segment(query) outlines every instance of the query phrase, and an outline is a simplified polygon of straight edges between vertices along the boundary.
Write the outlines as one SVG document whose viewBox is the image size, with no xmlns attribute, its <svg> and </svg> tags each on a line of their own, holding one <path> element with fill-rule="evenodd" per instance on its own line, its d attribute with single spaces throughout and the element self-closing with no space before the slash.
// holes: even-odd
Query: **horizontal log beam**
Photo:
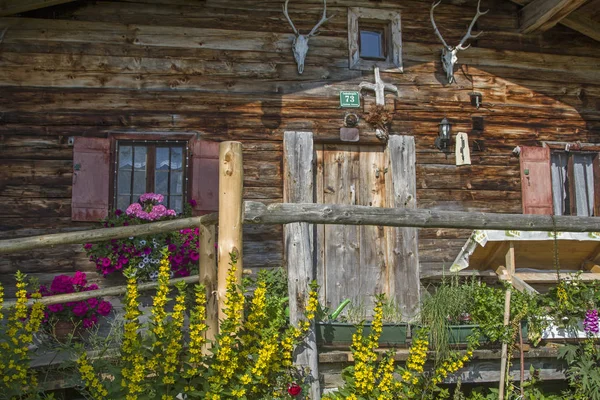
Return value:
<svg viewBox="0 0 600 400">
<path fill-rule="evenodd" d="M 24 12 L 38 9 L 57 5 L 72 2 L 76 0 L 4 0 L 0 2 L 0 17 L 11 15 Z"/>
<path fill-rule="evenodd" d="M 92 298 L 111 296 L 118 296 L 126 293 L 127 289 L 126 285 L 112 287 L 89 291 L 65 294 L 44 297 L 36 300 L 32 299 L 28 299 L 28 307 L 36 303 L 41 303 L 45 305 L 60 304 L 68 302 L 74 302 L 83 301 Z M 180 282 L 184 282 L 188 284 L 194 284 L 199 283 L 199 274 L 186 277 L 169 280 L 168 286 L 173 286 Z M 146 291 L 156 289 L 160 283 L 157 282 L 153 282 L 149 283 L 142 283 L 137 285 L 138 291 Z M 2 304 L 3 308 L 8 308 L 15 305 L 17 301 L 9 301 Z"/>
<path fill-rule="evenodd" d="M 245 206 L 244 223 L 257 224 L 284 224 L 298 222 L 305 222 L 317 224 L 364 225 L 403 227 L 505 230 L 546 231 L 551 232 L 555 230 L 562 232 L 600 232 L 600 218 L 593 217 L 507 214 L 501 214 L 474 212 L 462 212 L 416 209 L 394 208 L 385 208 L 362 206 L 323 204 L 308 203 L 304 204 L 281 203 L 266 205 L 262 203 L 246 201 Z"/>
<path fill-rule="evenodd" d="M 550 284 L 557 283 L 558 281 L 556 272 L 529 272 L 527 273 L 515 273 L 514 276 L 526 282 L 536 284 Z M 583 273 L 579 274 L 567 273 L 561 273 L 560 276 L 561 280 L 568 279 L 578 279 L 582 281 L 593 281 L 600 280 L 600 273 Z"/>
<path fill-rule="evenodd" d="M 522 33 L 543 32 L 551 28 L 588 0 L 535 0 L 530 3 L 520 10 L 521 28 Z"/>
<path fill-rule="evenodd" d="M 148 235 L 160 233 L 164 233 L 182 229 L 198 227 L 200 224 L 207 225 L 215 224 L 217 220 L 217 214 L 210 214 L 199 217 L 194 217 L 130 226 L 108 228 L 53 234 L 4 240 L 0 241 L 0 254 L 4 254 L 59 245 L 92 243 L 106 240 Z"/>
</svg>

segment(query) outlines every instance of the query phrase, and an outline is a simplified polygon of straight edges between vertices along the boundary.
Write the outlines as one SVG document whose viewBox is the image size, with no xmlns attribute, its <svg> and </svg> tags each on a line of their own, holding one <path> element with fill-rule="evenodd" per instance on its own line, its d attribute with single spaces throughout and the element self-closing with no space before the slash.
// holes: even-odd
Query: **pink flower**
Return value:
<svg viewBox="0 0 600 400">
<path fill-rule="evenodd" d="M 168 247 L 168 251 L 172 253 L 173 252 L 177 250 L 177 246 L 174 244 L 169 244 Z"/>
<path fill-rule="evenodd" d="M 60 312 L 60 311 L 64 310 L 64 308 L 63 304 L 53 304 L 48 306 L 48 310 L 54 313 Z"/>
<path fill-rule="evenodd" d="M 84 249 L 88 250 L 92 248 L 93 246 L 93 244 L 91 243 L 88 243 L 84 244 Z"/>
<path fill-rule="evenodd" d="M 91 298 L 87 300 L 89 307 L 93 309 L 94 308 L 99 304 L 99 300 L 96 298 Z"/>
<path fill-rule="evenodd" d="M 128 216 L 135 215 L 140 211 L 142 211 L 142 206 L 138 203 L 133 203 L 126 209 L 126 213 Z"/>
<path fill-rule="evenodd" d="M 122 215 L 123 211 L 120 209 L 116 209 L 115 212 L 115 216 L 119 217 L 118 216 Z"/>
<path fill-rule="evenodd" d="M 73 284 L 80 286 L 85 286 L 87 283 L 86 274 L 80 271 L 77 271 L 74 276 L 72 280 Z"/>
<path fill-rule="evenodd" d="M 190 252 L 189 256 L 192 261 L 197 261 L 199 258 L 199 254 L 197 252 L 193 251 L 191 252 Z"/>
<path fill-rule="evenodd" d="M 83 317 L 88 312 L 89 308 L 86 302 L 84 301 L 80 301 L 82 302 L 79 302 L 74 306 L 72 310 L 75 315 L 79 317 Z"/>
<path fill-rule="evenodd" d="M 192 207 L 196 207 L 197 205 L 197 201 L 195 199 L 191 199 L 189 202 L 190 206 Z"/>
<path fill-rule="evenodd" d="M 140 202 L 143 203 L 150 201 L 156 203 L 162 203 L 164 199 L 164 196 L 160 194 L 150 193 L 145 193 L 140 196 Z"/>
<path fill-rule="evenodd" d="M 166 215 L 169 216 L 175 216 L 177 215 L 175 210 L 171 209 L 169 209 L 168 211 L 167 209 Z"/>
<path fill-rule="evenodd" d="M 594 334 L 598 334 L 600 331 L 598 312 L 597 308 L 592 310 L 587 310 L 583 324 L 585 332 L 588 332 Z"/>
<path fill-rule="evenodd" d="M 55 294 L 60 293 L 72 293 L 76 290 L 73 287 L 73 283 L 72 278 L 66 275 L 57 275 L 53 280 L 50 287 L 51 291 Z"/>
<path fill-rule="evenodd" d="M 84 318 L 83 321 L 83 327 L 86 329 L 92 328 L 97 322 L 98 320 L 96 315 L 93 315 L 89 318 Z"/>
<path fill-rule="evenodd" d="M 99 288 L 97 284 L 92 284 L 90 285 L 83 289 L 86 291 L 97 290 Z"/>
<path fill-rule="evenodd" d="M 101 301 L 98 306 L 97 311 L 99 315 L 105 316 L 109 314 L 112 308 L 111 303 L 110 303 L 106 301 Z"/>
</svg>

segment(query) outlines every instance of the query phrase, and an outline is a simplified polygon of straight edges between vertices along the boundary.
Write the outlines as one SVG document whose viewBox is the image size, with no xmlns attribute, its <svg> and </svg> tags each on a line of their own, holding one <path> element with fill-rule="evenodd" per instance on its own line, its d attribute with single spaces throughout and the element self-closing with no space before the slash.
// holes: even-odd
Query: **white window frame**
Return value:
<svg viewBox="0 0 600 400">
<path fill-rule="evenodd" d="M 348 8 L 348 33 L 349 55 L 349 68 L 356 70 L 372 70 L 375 66 L 379 67 L 382 71 L 391 72 L 403 72 L 402 55 L 401 18 L 400 12 L 395 11 L 355 7 Z M 388 44 L 389 42 L 386 60 L 374 60 L 364 59 L 360 58 L 359 39 L 360 20 L 380 22 L 383 25 L 388 24 L 389 37 L 385 39 Z"/>
</svg>

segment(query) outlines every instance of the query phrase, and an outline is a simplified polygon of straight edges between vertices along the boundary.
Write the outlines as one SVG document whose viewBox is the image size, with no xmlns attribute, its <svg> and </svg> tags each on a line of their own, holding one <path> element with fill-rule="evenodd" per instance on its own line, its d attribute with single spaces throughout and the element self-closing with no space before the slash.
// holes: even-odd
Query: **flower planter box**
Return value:
<svg viewBox="0 0 600 400">
<path fill-rule="evenodd" d="M 556 324 L 551 322 L 549 326 L 542 332 L 542 340 L 552 341 L 553 340 L 576 339 L 583 339 L 587 338 L 587 334 L 584 330 L 583 321 L 580 321 L 577 326 L 573 328 L 567 329 Z M 594 335 L 597 339 L 600 335 Z"/>
<path fill-rule="evenodd" d="M 468 344 L 468 337 L 472 335 L 477 328 L 479 328 L 479 325 L 452 325 L 448 327 L 449 335 L 449 344 Z M 488 338 L 482 335 L 480 335 L 479 339 L 480 343 L 488 342 Z"/>
<path fill-rule="evenodd" d="M 345 347 L 352 345 L 352 336 L 356 331 L 356 326 L 352 324 L 335 322 L 318 322 L 316 325 L 316 337 L 318 345 Z M 380 347 L 390 347 L 406 345 L 407 329 L 407 324 L 384 324 L 382 333 L 379 341 Z M 371 330 L 371 324 L 367 323 L 364 326 L 364 335 L 370 334 Z"/>
</svg>

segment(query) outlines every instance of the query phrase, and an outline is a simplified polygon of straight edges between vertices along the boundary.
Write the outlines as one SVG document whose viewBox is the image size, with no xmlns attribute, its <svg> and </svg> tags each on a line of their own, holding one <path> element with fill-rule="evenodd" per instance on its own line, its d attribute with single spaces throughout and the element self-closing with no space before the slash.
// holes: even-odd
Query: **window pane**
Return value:
<svg viewBox="0 0 600 400">
<path fill-rule="evenodd" d="M 118 167 L 119 170 L 128 169 L 126 170 L 131 170 L 132 166 L 132 147 L 130 146 L 119 146 Z"/>
<path fill-rule="evenodd" d="M 156 150 L 156 171 L 160 170 L 164 171 L 165 170 L 169 170 L 170 166 L 169 165 L 169 148 L 167 147 L 157 147 Z"/>
<path fill-rule="evenodd" d="M 133 193 L 138 196 L 145 193 L 146 191 L 146 172 L 144 171 L 136 171 L 134 172 Z"/>
<path fill-rule="evenodd" d="M 183 191 L 182 172 L 178 172 L 174 171 L 176 172 L 171 172 L 170 190 L 170 194 L 173 195 L 182 195 Z"/>
<path fill-rule="evenodd" d="M 131 184 L 132 172 L 125 170 L 119 170 L 117 179 L 118 179 L 117 191 L 117 195 L 130 195 Z"/>
<path fill-rule="evenodd" d="M 167 171 L 162 171 L 156 170 L 155 175 L 155 192 L 158 193 L 163 194 L 165 197 L 168 196 L 168 184 L 169 172 Z"/>
<path fill-rule="evenodd" d="M 146 147 L 144 146 L 135 146 L 134 149 L 134 159 L 135 163 L 134 164 L 135 170 L 141 170 L 145 171 L 146 169 L 146 160 L 147 154 Z"/>
<path fill-rule="evenodd" d="M 169 208 L 174 209 L 178 214 L 182 212 L 183 208 L 182 207 L 182 203 L 183 197 L 181 196 L 170 196 L 170 203 Z"/>
<path fill-rule="evenodd" d="M 369 58 L 384 58 L 382 41 L 383 39 L 383 33 L 379 31 L 360 30 L 360 57 Z"/>
<path fill-rule="evenodd" d="M 129 195 L 125 196 L 118 196 L 117 204 L 117 208 L 123 211 L 125 211 L 130 204 L 131 204 L 131 200 Z"/>
<path fill-rule="evenodd" d="M 567 160 L 568 158 L 566 154 L 561 152 L 556 152 L 551 155 L 552 188 L 554 212 L 557 215 L 568 215 L 570 211 L 568 198 L 569 194 L 567 179 Z"/>
<path fill-rule="evenodd" d="M 594 191 L 593 168 L 593 156 L 590 154 L 579 154 L 575 153 L 573 156 L 573 170 L 575 193 L 576 214 L 579 216 L 592 216 L 594 207 Z"/>
<path fill-rule="evenodd" d="M 173 170 L 182 171 L 183 167 L 183 149 L 180 147 L 175 147 L 171 148 L 171 170 Z"/>
</svg>

